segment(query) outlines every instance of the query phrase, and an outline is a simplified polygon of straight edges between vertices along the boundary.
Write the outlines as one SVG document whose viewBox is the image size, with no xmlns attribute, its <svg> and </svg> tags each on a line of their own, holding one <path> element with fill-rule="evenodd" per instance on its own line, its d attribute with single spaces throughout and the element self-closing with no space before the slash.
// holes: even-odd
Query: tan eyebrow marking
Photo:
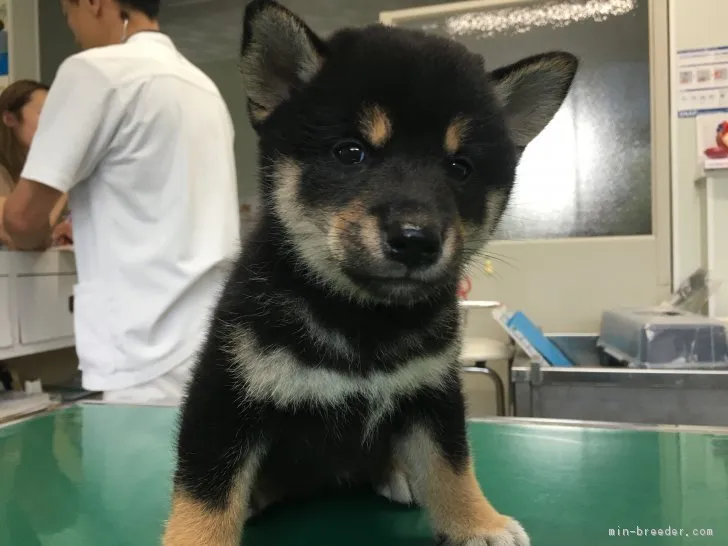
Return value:
<svg viewBox="0 0 728 546">
<path fill-rule="evenodd" d="M 451 122 L 446 131 L 444 142 L 444 149 L 449 154 L 455 154 L 460 148 L 464 139 L 467 135 L 469 128 L 469 121 L 462 117 L 458 116 Z"/>
<path fill-rule="evenodd" d="M 378 105 L 370 105 L 365 107 L 360 118 L 359 123 L 360 129 L 363 135 L 373 147 L 381 147 L 391 138 L 392 130 L 392 122 L 384 110 Z"/>
</svg>

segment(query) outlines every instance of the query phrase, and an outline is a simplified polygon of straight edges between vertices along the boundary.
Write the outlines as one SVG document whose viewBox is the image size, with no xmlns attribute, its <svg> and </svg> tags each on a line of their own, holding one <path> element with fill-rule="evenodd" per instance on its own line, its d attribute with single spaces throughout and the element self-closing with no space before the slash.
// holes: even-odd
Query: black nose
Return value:
<svg viewBox="0 0 728 546">
<path fill-rule="evenodd" d="M 441 255 L 442 247 L 441 239 L 436 230 L 432 229 L 394 223 L 387 227 L 384 231 L 385 250 L 389 258 L 399 262 L 411 269 L 424 268 L 435 264 Z"/>
</svg>

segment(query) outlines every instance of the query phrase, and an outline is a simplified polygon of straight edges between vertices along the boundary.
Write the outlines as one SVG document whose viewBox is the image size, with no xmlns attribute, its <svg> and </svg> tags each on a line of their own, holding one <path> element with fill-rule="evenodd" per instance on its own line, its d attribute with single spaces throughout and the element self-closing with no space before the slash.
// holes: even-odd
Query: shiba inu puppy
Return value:
<svg viewBox="0 0 728 546">
<path fill-rule="evenodd" d="M 163 542 L 167 546 L 233 546 L 240 543 L 245 519 L 276 502 L 332 487 L 368 485 L 391 500 L 423 507 L 441 543 L 462 546 L 527 546 L 530 540 L 521 525 L 492 506 L 478 486 L 466 434 L 466 415 L 459 368 L 460 338 L 457 286 L 465 265 L 487 242 L 507 204 L 521 152 L 557 112 L 569 91 L 578 63 L 570 53 L 548 52 L 490 71 L 482 58 L 457 42 L 415 31 L 381 26 L 341 30 L 324 41 L 298 17 L 274 1 L 255 0 L 246 7 L 240 60 L 250 117 L 259 137 L 261 214 L 220 297 L 182 410 L 172 504 Z"/>
</svg>

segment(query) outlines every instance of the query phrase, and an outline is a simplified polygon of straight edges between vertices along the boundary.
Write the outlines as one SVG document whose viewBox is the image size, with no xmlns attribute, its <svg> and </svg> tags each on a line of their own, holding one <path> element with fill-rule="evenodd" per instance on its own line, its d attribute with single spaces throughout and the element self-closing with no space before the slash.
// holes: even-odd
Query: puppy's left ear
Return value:
<svg viewBox="0 0 728 546">
<path fill-rule="evenodd" d="M 301 19 L 286 8 L 276 2 L 268 0 L 254 0 L 247 5 L 244 15 L 240 57 L 240 69 L 247 93 L 250 117 L 254 128 L 264 122 L 276 108 L 315 76 L 323 63 L 325 46 L 323 42 Z"/>
<path fill-rule="evenodd" d="M 507 123 L 516 146 L 523 149 L 542 131 L 561 107 L 570 89 L 578 67 L 578 59 L 571 54 L 563 52 L 551 52 L 526 58 L 495 70 L 490 75 L 494 84 L 496 94 L 504 109 Z"/>
</svg>

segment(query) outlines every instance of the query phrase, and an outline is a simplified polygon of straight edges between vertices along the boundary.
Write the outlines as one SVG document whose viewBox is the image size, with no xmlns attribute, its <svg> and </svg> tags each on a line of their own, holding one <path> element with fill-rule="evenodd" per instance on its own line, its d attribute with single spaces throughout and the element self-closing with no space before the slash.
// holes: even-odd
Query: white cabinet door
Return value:
<svg viewBox="0 0 728 546">
<path fill-rule="evenodd" d="M 10 313 L 9 280 L 7 276 L 0 276 L 0 348 L 5 348 L 13 346 L 13 336 L 12 332 L 13 324 Z"/>
<path fill-rule="evenodd" d="M 17 278 L 17 301 L 20 330 L 20 343 L 24 345 L 39 343 L 74 336 L 73 315 L 71 311 L 70 298 L 73 293 L 73 288 L 77 281 L 76 274 L 60 274 L 58 275 L 44 275 L 22 276 Z"/>
</svg>

